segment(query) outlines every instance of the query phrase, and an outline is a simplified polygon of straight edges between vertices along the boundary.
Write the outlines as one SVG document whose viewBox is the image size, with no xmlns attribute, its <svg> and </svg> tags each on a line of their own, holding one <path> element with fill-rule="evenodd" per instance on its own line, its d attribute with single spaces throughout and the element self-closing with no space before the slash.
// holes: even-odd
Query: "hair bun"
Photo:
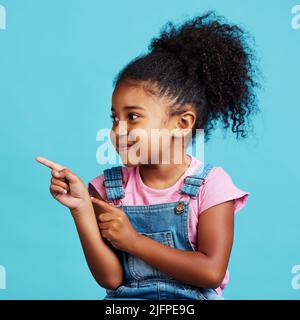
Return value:
<svg viewBox="0 0 300 320">
<path fill-rule="evenodd" d="M 235 55 L 235 59 L 239 57 L 243 60 L 247 59 L 243 46 L 242 40 L 244 32 L 241 28 L 236 25 L 232 26 L 224 22 L 224 17 L 217 16 L 212 10 L 203 15 L 195 17 L 187 21 L 177 28 L 172 22 L 168 21 L 162 29 L 158 38 L 153 38 L 148 48 L 154 53 L 159 52 L 163 52 L 172 54 L 185 65 L 188 77 L 195 77 L 200 80 L 205 81 L 209 76 L 214 77 L 220 77 L 224 80 L 230 75 L 219 74 L 219 70 L 228 64 L 230 57 Z"/>
</svg>

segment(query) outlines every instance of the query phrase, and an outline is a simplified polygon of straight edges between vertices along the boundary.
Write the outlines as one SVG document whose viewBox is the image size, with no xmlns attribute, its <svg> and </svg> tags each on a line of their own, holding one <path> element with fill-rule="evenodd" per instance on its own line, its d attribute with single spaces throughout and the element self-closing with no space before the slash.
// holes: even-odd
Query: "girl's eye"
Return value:
<svg viewBox="0 0 300 320">
<path fill-rule="evenodd" d="M 128 115 L 128 119 L 130 120 L 134 120 L 139 117 L 137 116 L 139 115 L 137 115 L 133 113 L 129 113 Z M 113 122 L 117 121 L 115 120 L 118 119 L 116 116 L 112 115 L 110 115 L 110 118 L 112 119 L 112 123 Z"/>
<path fill-rule="evenodd" d="M 131 118 L 130 120 L 134 120 L 138 118 L 138 115 L 133 113 L 129 113 L 128 118 Z M 133 117 L 137 117 L 136 118 L 132 118 Z"/>
</svg>

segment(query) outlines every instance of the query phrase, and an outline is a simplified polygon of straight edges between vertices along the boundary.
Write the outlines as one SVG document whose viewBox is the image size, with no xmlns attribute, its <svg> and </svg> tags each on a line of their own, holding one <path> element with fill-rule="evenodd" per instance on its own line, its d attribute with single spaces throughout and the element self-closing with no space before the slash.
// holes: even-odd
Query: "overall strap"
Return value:
<svg viewBox="0 0 300 320">
<path fill-rule="evenodd" d="M 124 180 L 123 182 L 122 169 L 121 171 L 122 166 L 116 166 L 118 167 L 114 167 L 107 169 L 106 168 L 103 172 L 104 176 L 103 185 L 105 187 L 108 200 L 110 201 L 122 198 L 125 196 L 125 193 L 123 185 Z"/>
<path fill-rule="evenodd" d="M 180 190 L 180 194 L 181 193 L 187 194 L 193 197 L 197 196 L 198 193 L 202 184 L 205 183 L 205 179 L 208 174 L 213 167 L 211 164 L 207 163 L 206 164 L 202 163 L 195 173 L 193 175 L 187 176 L 184 180 L 184 184 Z"/>
</svg>

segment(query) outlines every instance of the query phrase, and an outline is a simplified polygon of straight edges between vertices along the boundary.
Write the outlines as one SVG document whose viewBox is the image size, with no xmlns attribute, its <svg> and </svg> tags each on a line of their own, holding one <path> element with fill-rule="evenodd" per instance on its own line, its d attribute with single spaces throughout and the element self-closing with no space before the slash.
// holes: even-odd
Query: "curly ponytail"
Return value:
<svg viewBox="0 0 300 320">
<path fill-rule="evenodd" d="M 224 128 L 228 128 L 232 120 L 232 132 L 236 133 L 238 138 L 240 132 L 243 138 L 247 136 L 245 125 L 247 116 L 258 110 L 256 100 L 255 88 L 260 85 L 255 79 L 257 72 L 254 50 L 251 48 L 247 33 L 238 26 L 225 23 L 223 17 L 217 16 L 211 11 L 187 21 L 178 27 L 169 21 L 163 28 L 158 38 L 153 38 L 148 48 L 150 52 L 134 59 L 118 74 L 114 82 L 116 87 L 119 82 L 127 81 L 137 85 L 141 83 L 154 94 L 160 96 L 166 95 L 174 102 L 170 109 L 170 115 L 182 113 L 186 104 L 193 105 L 197 114 L 196 121 L 192 133 L 194 139 L 197 129 L 204 129 L 205 140 L 208 141 L 211 130 L 214 126 L 215 121 L 221 119 L 224 124 Z"/>
</svg>

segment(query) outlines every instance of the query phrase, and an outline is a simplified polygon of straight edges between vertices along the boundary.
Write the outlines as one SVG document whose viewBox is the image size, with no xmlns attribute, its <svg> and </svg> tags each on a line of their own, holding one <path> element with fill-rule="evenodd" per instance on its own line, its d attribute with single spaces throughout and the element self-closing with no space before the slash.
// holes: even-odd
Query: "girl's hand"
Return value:
<svg viewBox="0 0 300 320">
<path fill-rule="evenodd" d="M 122 209 L 118 208 L 107 202 L 96 198 L 91 197 L 92 203 L 99 208 L 100 213 L 98 217 L 100 231 L 102 236 L 108 240 L 115 248 L 126 252 L 130 252 L 134 243 L 137 241 L 140 235 L 134 228 L 131 224 L 126 214 Z"/>
<path fill-rule="evenodd" d="M 50 187 L 50 192 L 53 197 L 62 204 L 72 210 L 80 208 L 91 202 L 88 191 L 85 185 L 81 179 L 67 168 L 59 164 L 42 157 L 37 157 L 35 160 L 53 170 L 51 172 L 52 175 Z"/>
</svg>

